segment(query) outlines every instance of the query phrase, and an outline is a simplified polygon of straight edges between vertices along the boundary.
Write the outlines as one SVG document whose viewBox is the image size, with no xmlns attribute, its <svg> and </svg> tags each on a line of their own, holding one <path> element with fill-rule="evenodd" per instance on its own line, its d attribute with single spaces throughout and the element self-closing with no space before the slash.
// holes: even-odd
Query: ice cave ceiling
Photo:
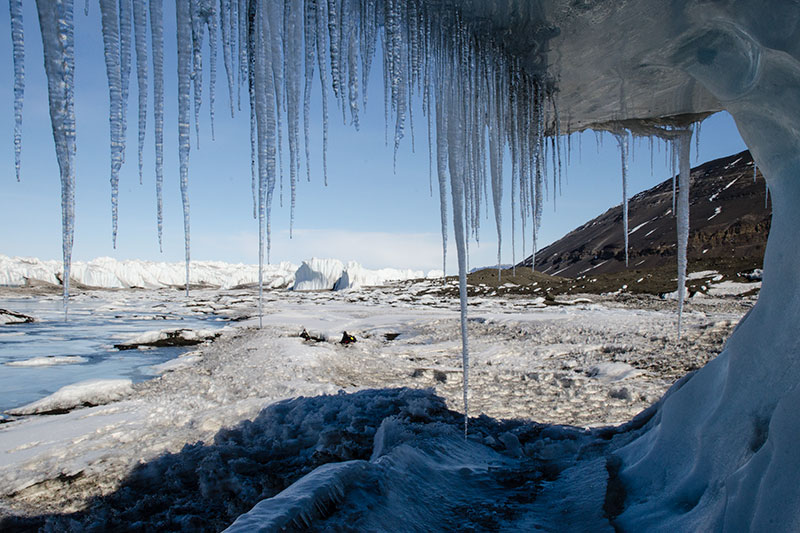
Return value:
<svg viewBox="0 0 800 533">
<path fill-rule="evenodd" d="M 545 76 L 556 89 L 556 98 L 562 113 L 562 129 L 574 131 L 589 127 L 602 128 L 608 123 L 617 124 L 621 121 L 640 120 L 644 124 L 684 125 L 723 108 L 718 100 L 681 67 L 680 48 L 696 34 L 715 25 L 732 25 L 727 10 L 736 11 L 726 2 L 549 0 L 534 2 L 523 0 L 465 0 L 457 3 L 463 11 L 465 20 L 475 22 L 475 27 L 491 38 L 500 39 L 507 51 L 519 57 L 527 70 Z M 635 129 L 635 124 L 629 122 L 628 126 Z"/>
</svg>

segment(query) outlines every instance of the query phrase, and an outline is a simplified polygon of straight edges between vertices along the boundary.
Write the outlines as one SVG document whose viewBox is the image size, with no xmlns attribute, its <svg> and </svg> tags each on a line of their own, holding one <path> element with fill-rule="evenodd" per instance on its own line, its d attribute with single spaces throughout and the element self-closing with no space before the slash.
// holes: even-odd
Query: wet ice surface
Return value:
<svg viewBox="0 0 800 533">
<path fill-rule="evenodd" d="M 60 295 L 28 294 L 20 290 L 4 289 L 0 296 L 0 307 L 34 317 L 36 322 L 0 325 L 0 412 L 32 402 L 76 381 L 91 379 L 127 378 L 137 382 L 157 375 L 149 367 L 178 356 L 186 348 L 170 348 L 118 351 L 112 346 L 149 331 L 169 329 L 198 329 L 219 328 L 223 325 L 209 309 L 198 305 L 196 300 L 185 301 L 179 291 L 91 291 L 77 294 L 71 299 L 68 320 L 64 322 L 63 303 Z"/>
<path fill-rule="evenodd" d="M 243 319 L 213 342 L 150 370 L 161 376 L 135 384 L 133 393 L 121 401 L 53 416 L 30 416 L 0 425 L 0 515 L 3 508 L 34 512 L 78 510 L 87 498 L 114 490 L 135 465 L 199 441 L 212 442 L 220 430 L 257 416 L 264 407 L 286 398 L 399 387 L 432 388 L 452 411 L 462 410 L 458 300 L 434 295 L 437 280 L 392 287 L 340 292 L 309 292 L 272 291 L 266 294 L 264 328 L 256 329 L 257 290 L 193 291 L 190 310 Z M 547 423 L 597 426 L 625 422 L 659 398 L 675 380 L 714 357 L 735 324 L 751 303 L 710 298 L 690 303 L 685 311 L 683 336 L 677 340 L 675 304 L 651 298 L 589 296 L 572 305 L 543 306 L 540 299 L 517 297 L 471 299 L 469 329 L 472 346 L 470 416 L 521 418 Z M 135 294 L 140 302 L 161 297 L 167 313 L 186 303 L 178 292 L 115 291 L 118 303 Z M 359 342 L 349 346 L 339 345 L 343 330 L 356 336 Z M 312 336 L 328 338 L 323 342 L 303 341 L 298 334 L 305 328 Z M 366 421 L 373 434 L 381 419 Z M 84 366 L 77 364 L 56 367 L 60 371 Z"/>
</svg>

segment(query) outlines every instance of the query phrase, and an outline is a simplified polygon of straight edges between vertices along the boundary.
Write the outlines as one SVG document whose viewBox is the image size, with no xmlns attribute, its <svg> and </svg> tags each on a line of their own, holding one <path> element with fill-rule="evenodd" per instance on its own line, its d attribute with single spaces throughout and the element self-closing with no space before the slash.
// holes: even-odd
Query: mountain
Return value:
<svg viewBox="0 0 800 533">
<path fill-rule="evenodd" d="M 754 173 L 754 162 L 749 151 L 710 161 L 690 170 L 690 232 L 688 250 L 690 270 L 712 269 L 730 271 L 742 271 L 761 267 L 771 218 L 771 206 L 763 177 L 759 172 Z M 629 201 L 629 267 L 625 263 L 622 212 L 621 204 L 612 208 L 536 253 L 536 270 L 547 274 L 572 278 L 587 275 L 610 274 L 631 270 L 645 271 L 675 265 L 677 248 L 676 221 L 673 210 L 673 179 L 669 178 L 655 187 L 633 196 Z M 531 266 L 531 256 L 517 266 Z"/>
</svg>

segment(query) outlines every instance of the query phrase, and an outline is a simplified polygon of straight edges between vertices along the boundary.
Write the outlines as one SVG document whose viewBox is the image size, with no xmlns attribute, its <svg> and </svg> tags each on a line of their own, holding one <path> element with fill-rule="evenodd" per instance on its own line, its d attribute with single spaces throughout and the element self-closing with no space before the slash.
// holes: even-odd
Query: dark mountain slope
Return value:
<svg viewBox="0 0 800 533">
<path fill-rule="evenodd" d="M 759 171 L 754 182 L 753 161 L 748 150 L 737 154 L 708 162 L 692 169 L 690 177 L 690 220 L 689 255 L 690 271 L 705 268 L 729 271 L 741 271 L 761 267 L 771 216 L 771 206 L 766 200 L 767 193 L 763 177 Z M 536 253 L 536 270 L 548 274 L 566 277 L 618 273 L 628 269 L 646 271 L 676 264 L 676 219 L 673 214 L 673 185 L 671 178 L 658 185 L 631 198 L 629 202 L 629 267 L 625 265 L 622 213 L 621 206 L 616 206 L 571 232 L 559 240 Z M 531 266 L 529 257 L 519 265 Z"/>
</svg>

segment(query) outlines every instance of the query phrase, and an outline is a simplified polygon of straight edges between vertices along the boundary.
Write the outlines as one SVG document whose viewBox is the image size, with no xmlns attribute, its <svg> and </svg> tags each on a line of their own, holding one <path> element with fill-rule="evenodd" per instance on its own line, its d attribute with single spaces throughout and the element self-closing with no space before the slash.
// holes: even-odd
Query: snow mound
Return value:
<svg viewBox="0 0 800 533">
<path fill-rule="evenodd" d="M 335 290 L 356 289 L 361 287 L 385 285 L 388 281 L 399 281 L 426 277 L 425 272 L 416 270 L 387 268 L 375 270 L 367 269 L 355 261 L 351 261 L 346 264 L 336 259 L 325 259 L 313 258 L 303 262 L 294 275 L 295 282 L 292 289 L 298 291 L 321 290 Z M 432 271 L 426 276 L 430 277 L 440 273 L 440 271 Z"/>
<path fill-rule="evenodd" d="M 131 379 L 109 379 L 107 380 L 88 380 L 65 386 L 48 396 L 27 405 L 7 411 L 13 415 L 21 415 L 40 414 L 72 410 L 78 407 L 101 405 L 120 400 L 133 392 Z"/>
<path fill-rule="evenodd" d="M 19 367 L 37 367 L 63 365 L 84 363 L 88 361 L 87 358 L 80 356 L 41 356 L 24 360 L 14 361 L 5 363 L 6 366 Z"/>
<path fill-rule="evenodd" d="M 185 263 L 173 263 L 138 260 L 118 260 L 107 257 L 100 257 L 87 262 L 73 262 L 70 278 L 73 282 L 93 287 L 108 288 L 159 288 L 185 286 Z M 0 285 L 19 286 L 37 282 L 59 285 L 63 276 L 63 267 L 61 261 L 4 256 L 0 254 Z M 215 261 L 192 261 L 190 273 L 190 283 L 225 288 L 258 283 L 258 265 L 233 264 Z M 274 265 L 264 265 L 264 285 L 271 288 L 284 288 L 292 284 L 297 266 L 287 261 Z"/>
</svg>

